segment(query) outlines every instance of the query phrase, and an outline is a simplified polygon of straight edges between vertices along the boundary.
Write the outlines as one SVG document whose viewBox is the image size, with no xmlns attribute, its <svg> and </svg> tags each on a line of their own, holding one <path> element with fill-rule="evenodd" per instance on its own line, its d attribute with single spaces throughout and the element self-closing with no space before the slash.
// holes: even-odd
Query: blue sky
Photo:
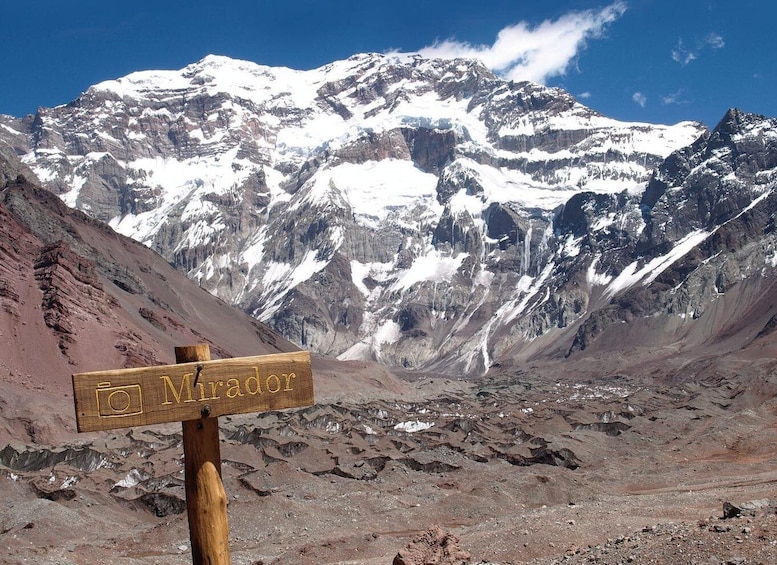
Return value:
<svg viewBox="0 0 777 565">
<path fill-rule="evenodd" d="M 438 56 L 477 55 L 502 76 L 518 80 L 525 78 L 564 88 L 594 109 L 612 118 L 660 123 L 697 120 L 713 127 L 729 107 L 777 117 L 776 3 L 771 0 L 619 0 L 600 2 L 585 0 L 467 0 L 317 1 L 309 0 L 133 1 L 91 0 L 0 0 L 4 45 L 0 52 L 0 113 L 22 116 L 42 107 L 68 103 L 92 84 L 140 70 L 181 68 L 211 53 L 267 64 L 308 70 L 359 52 L 415 51 Z"/>
</svg>

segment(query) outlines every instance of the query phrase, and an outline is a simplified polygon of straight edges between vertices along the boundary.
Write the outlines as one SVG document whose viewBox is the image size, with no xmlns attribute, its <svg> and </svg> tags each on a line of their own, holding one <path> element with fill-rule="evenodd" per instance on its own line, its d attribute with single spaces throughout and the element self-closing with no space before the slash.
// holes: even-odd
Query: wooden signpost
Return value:
<svg viewBox="0 0 777 565">
<path fill-rule="evenodd" d="M 186 496 L 193 565 L 229 565 L 228 526 L 226 508 L 227 499 L 222 482 L 218 425 L 218 416 L 309 406 L 314 400 L 310 355 L 306 351 L 211 361 L 208 345 L 175 347 L 177 365 L 114 370 L 76 374 L 72 376 L 78 432 L 106 430 L 178 421 L 182 421 Z"/>
</svg>

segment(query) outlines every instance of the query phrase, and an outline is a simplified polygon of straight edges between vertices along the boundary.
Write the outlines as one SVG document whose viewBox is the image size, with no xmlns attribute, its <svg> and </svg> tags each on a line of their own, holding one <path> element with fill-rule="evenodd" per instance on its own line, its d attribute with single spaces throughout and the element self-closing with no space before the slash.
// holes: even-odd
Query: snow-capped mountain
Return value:
<svg viewBox="0 0 777 565">
<path fill-rule="evenodd" d="M 501 80 L 476 61 L 367 54 L 305 72 L 212 56 L 178 71 L 144 71 L 93 86 L 73 102 L 24 118 L 0 117 L 0 135 L 49 188 L 71 206 L 79 208 L 161 253 L 206 289 L 268 323 L 300 345 L 345 359 L 370 358 L 406 369 L 477 375 L 504 359 L 548 353 L 570 355 L 590 345 L 611 326 L 636 318 L 665 317 L 676 336 L 732 285 L 760 271 L 774 272 L 777 260 L 769 229 L 777 166 L 776 123 L 732 110 L 712 133 L 690 121 L 671 126 L 619 122 L 595 113 L 562 90 Z"/>
</svg>

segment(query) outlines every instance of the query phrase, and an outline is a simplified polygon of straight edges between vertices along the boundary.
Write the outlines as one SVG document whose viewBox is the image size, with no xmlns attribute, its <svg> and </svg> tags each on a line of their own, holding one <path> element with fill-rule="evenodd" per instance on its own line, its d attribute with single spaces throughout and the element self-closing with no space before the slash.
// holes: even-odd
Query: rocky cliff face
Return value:
<svg viewBox="0 0 777 565">
<path fill-rule="evenodd" d="M 752 312 L 752 305 L 742 301 L 740 293 L 768 287 L 775 272 L 774 196 L 777 150 L 777 121 L 731 109 L 710 134 L 702 136 L 693 144 L 673 154 L 658 168 L 640 197 L 617 206 L 612 218 L 624 217 L 630 213 L 639 229 L 627 229 L 622 233 L 610 228 L 603 238 L 588 227 L 572 234 L 583 236 L 580 241 L 590 260 L 589 273 L 604 284 L 600 309 L 590 315 L 579 328 L 570 352 L 583 348 L 611 324 L 649 318 L 665 320 L 668 332 L 654 339 L 655 343 L 677 340 L 697 331 L 694 341 L 718 337 L 750 317 L 754 327 L 766 323 L 765 312 Z"/>
<path fill-rule="evenodd" d="M 214 358 L 261 354 L 294 349 L 291 344 L 259 322 L 231 308 L 198 287 L 153 252 L 77 210 L 70 209 L 52 193 L 27 180 L 30 170 L 0 153 L 0 178 L 10 179 L 0 183 L 0 380 L 4 384 L 0 403 L 0 440 L 50 442 L 74 432 L 71 373 L 174 362 L 174 346 L 208 342 Z"/>
<path fill-rule="evenodd" d="M 500 80 L 478 63 L 361 54 L 313 71 L 298 72 L 212 56 L 181 70 L 138 73 L 91 87 L 78 100 L 22 120 L 3 117 L 1 133 L 45 184 L 65 201 L 158 251 L 205 288 L 271 325 L 301 346 L 346 359 L 371 358 L 406 369 L 477 375 L 494 365 L 538 355 L 570 356 L 593 346 L 625 321 L 663 319 L 662 343 L 695 333 L 690 329 L 730 289 L 775 269 L 771 214 L 775 179 L 775 121 L 731 110 L 712 133 L 693 123 L 664 126 L 615 122 L 592 111 L 561 90 Z"/>
</svg>

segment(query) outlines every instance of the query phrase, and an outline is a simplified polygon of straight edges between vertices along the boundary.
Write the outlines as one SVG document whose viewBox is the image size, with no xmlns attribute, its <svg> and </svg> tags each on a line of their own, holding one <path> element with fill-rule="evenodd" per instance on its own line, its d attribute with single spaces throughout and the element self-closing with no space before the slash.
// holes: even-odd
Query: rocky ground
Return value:
<svg viewBox="0 0 777 565">
<path fill-rule="evenodd" d="M 603 563 L 777 563 L 777 464 L 777 414 L 772 392 L 777 376 L 668 385 L 617 376 L 592 380 L 525 378 L 495 378 L 472 383 L 442 379 L 421 379 L 399 398 L 349 399 L 346 391 L 331 393 L 308 409 L 221 419 L 223 475 L 228 495 L 232 564 L 387 564 L 433 526 L 456 540 L 457 560 L 428 563 Z M 0 562 L 52 564 L 182 564 L 191 562 L 185 509 L 179 425 L 167 425 L 76 436 L 58 446 L 9 443 L 0 453 Z"/>
</svg>

